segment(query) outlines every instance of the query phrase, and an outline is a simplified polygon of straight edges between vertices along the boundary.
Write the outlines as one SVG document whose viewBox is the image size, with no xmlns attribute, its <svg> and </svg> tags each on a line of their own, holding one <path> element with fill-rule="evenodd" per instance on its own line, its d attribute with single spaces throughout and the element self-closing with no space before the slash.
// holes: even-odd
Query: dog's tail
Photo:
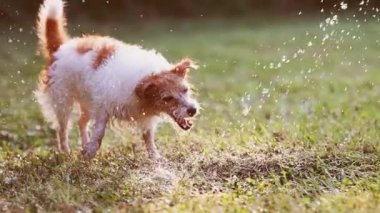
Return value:
<svg viewBox="0 0 380 213">
<path fill-rule="evenodd" d="M 68 39 L 67 31 L 65 27 L 66 21 L 64 14 L 64 8 L 65 2 L 62 0 L 44 0 L 44 2 L 41 6 L 39 11 L 37 25 L 37 32 L 39 39 L 39 46 L 41 52 L 47 60 L 51 60 L 53 53 L 57 51 L 60 46 Z"/>
</svg>

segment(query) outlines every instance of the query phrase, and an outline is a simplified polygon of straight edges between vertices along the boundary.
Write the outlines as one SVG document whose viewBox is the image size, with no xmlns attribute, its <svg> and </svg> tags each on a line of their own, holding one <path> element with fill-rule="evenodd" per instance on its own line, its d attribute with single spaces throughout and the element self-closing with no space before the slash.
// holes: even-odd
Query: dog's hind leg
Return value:
<svg viewBox="0 0 380 213">
<path fill-rule="evenodd" d="M 68 100 L 62 101 L 61 100 L 59 105 L 54 106 L 54 108 L 56 115 L 57 121 L 57 125 L 56 132 L 57 130 L 58 147 L 59 151 L 62 151 L 68 153 L 70 152 L 69 140 L 68 139 L 69 129 L 69 125 L 70 117 L 73 105 L 73 101 L 70 99 L 66 99 Z"/>
<path fill-rule="evenodd" d="M 88 143 L 89 142 L 88 135 L 88 128 L 87 130 L 88 123 L 90 119 L 90 113 L 88 109 L 82 104 L 81 103 L 80 110 L 81 108 L 81 113 L 80 118 L 78 122 L 78 124 L 80 132 L 81 142 L 82 147 L 83 149 L 84 145 Z"/>
<path fill-rule="evenodd" d="M 68 139 L 68 132 L 70 116 L 72 110 L 73 100 L 66 93 L 62 93 L 55 85 L 51 85 L 51 87 L 46 87 L 42 85 L 35 93 L 37 99 L 40 104 L 45 118 L 48 122 L 52 124 L 52 127 L 56 130 L 57 138 L 57 147 L 59 151 L 69 152 L 70 150 Z"/>
</svg>

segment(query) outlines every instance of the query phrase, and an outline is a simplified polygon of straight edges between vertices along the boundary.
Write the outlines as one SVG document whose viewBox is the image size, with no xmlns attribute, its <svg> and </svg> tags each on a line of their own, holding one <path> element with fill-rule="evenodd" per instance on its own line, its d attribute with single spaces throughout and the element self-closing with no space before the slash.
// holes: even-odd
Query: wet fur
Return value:
<svg viewBox="0 0 380 213">
<path fill-rule="evenodd" d="M 58 149 L 65 152 L 70 152 L 68 137 L 71 112 L 75 103 L 79 103 L 81 114 L 78 123 L 82 145 L 82 153 L 89 158 L 94 157 L 101 144 L 107 124 L 112 120 L 126 121 L 135 124 L 142 130 L 145 143 L 150 157 L 157 160 L 161 157 L 154 143 L 154 130 L 163 115 L 168 115 L 184 130 L 190 129 L 192 125 L 190 118 L 196 114 L 199 105 L 191 96 L 187 75 L 190 68 L 197 68 L 191 60 L 185 59 L 174 65 L 170 63 L 159 53 L 154 50 L 145 50 L 138 46 L 126 44 L 110 37 L 96 36 L 84 36 L 70 39 L 65 28 L 64 5 L 63 0 L 45 0 L 40 10 L 37 27 L 37 31 L 40 41 L 40 49 L 47 61 L 46 68 L 41 72 L 38 90 L 35 93 L 47 121 L 51 123 L 57 133 Z M 94 121 L 90 137 L 88 133 L 88 124 L 90 120 Z"/>
</svg>

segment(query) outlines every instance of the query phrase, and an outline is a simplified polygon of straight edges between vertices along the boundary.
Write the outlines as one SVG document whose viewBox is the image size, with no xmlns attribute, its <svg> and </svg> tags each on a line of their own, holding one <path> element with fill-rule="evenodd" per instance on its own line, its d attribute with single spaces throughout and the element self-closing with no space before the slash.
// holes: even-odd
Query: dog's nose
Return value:
<svg viewBox="0 0 380 213">
<path fill-rule="evenodd" d="M 196 114 L 197 110 L 195 107 L 191 107 L 187 109 L 187 112 L 189 116 L 194 116 Z"/>
</svg>

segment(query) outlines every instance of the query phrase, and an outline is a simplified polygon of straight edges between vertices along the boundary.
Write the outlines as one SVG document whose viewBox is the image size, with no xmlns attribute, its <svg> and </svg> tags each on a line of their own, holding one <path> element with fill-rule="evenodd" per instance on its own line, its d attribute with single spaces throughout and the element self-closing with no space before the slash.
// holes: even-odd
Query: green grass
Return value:
<svg viewBox="0 0 380 213">
<path fill-rule="evenodd" d="M 0 36 L 0 101 L 0 209 L 61 211 L 88 210 L 130 211 L 242 212 L 380 212 L 380 73 L 380 29 L 376 20 L 358 24 L 351 21 L 328 27 L 324 33 L 320 28 L 318 20 L 257 23 L 247 20 L 235 20 L 226 22 L 209 20 L 182 23 L 176 22 L 154 23 L 126 28 L 122 23 L 82 23 L 80 28 L 71 28 L 72 35 L 96 29 L 98 33 L 111 35 L 130 43 L 138 43 L 147 48 L 156 48 L 172 61 L 188 56 L 198 61 L 202 68 L 191 73 L 191 80 L 196 87 L 203 109 L 191 133 L 178 133 L 167 124 L 159 129 L 157 145 L 169 162 L 158 168 L 148 160 L 141 138 L 130 130 L 108 131 L 99 155 L 91 162 L 79 160 L 78 131 L 74 128 L 70 137 L 74 150 L 71 157 L 54 153 L 55 135 L 44 121 L 32 94 L 42 61 L 35 53 L 36 38 L 25 26 L 21 33 L 18 26 L 2 25 L 3 32 Z M 331 36 L 322 44 L 321 42 L 326 32 Z"/>
</svg>

